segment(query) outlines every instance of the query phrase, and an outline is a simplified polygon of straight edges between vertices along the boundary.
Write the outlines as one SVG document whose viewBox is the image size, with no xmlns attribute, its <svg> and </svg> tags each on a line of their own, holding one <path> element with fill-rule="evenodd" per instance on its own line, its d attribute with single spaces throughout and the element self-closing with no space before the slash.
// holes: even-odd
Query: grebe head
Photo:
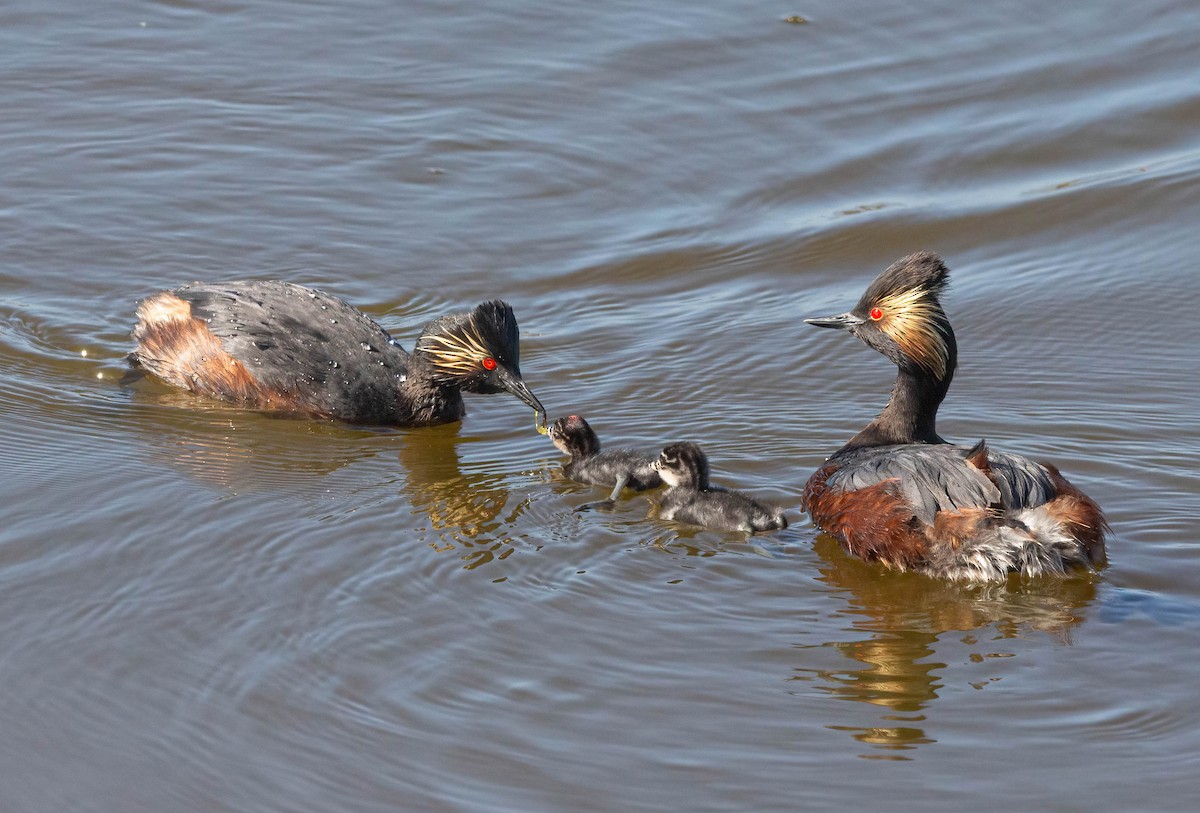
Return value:
<svg viewBox="0 0 1200 813">
<path fill-rule="evenodd" d="M 874 280 L 852 311 L 834 316 L 804 319 L 806 323 L 821 327 L 844 329 L 887 357 L 902 369 L 924 373 L 938 381 L 947 381 L 953 374 L 957 356 L 954 335 L 938 298 L 948 284 L 948 270 L 938 254 L 923 252 L 910 255 L 892 264 Z"/>
<path fill-rule="evenodd" d="M 564 453 L 574 457 L 589 457 L 600 452 L 600 442 L 595 432 L 583 417 L 576 415 L 570 415 L 557 420 L 548 427 L 548 436 L 557 448 Z"/>
<path fill-rule="evenodd" d="M 508 391 L 539 413 L 544 413 L 544 408 L 522 380 L 519 364 L 519 327 L 511 307 L 503 301 L 493 300 L 479 305 L 470 312 L 440 317 L 427 324 L 416 343 L 414 354 L 422 356 L 430 363 L 433 380 L 473 393 L 492 394 Z"/>
<path fill-rule="evenodd" d="M 690 442 L 682 442 L 669 445 L 662 450 L 659 457 L 651 466 L 658 471 L 663 482 L 670 487 L 687 487 L 703 490 L 708 489 L 709 469 L 707 457 L 697 444 Z"/>
</svg>

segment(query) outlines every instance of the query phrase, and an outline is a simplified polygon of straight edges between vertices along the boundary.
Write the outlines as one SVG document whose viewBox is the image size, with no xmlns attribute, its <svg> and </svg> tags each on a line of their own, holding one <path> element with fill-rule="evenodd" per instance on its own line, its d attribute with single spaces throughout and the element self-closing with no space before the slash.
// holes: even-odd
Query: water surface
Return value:
<svg viewBox="0 0 1200 813">
<path fill-rule="evenodd" d="M 1200 406 L 1195 225 L 1200 219 L 1200 8 L 1177 0 L 1130 4 L 775 3 L 385 3 L 12 3 L 0 9 L 0 547 L 0 807 L 7 811 L 621 811 L 963 808 L 1192 810 L 1199 785 L 1195 653 L 1200 633 Z M 748 540 L 649 520 L 644 497 L 605 513 L 572 513 L 599 493 L 561 480 L 558 456 L 512 397 L 472 397 L 461 427 L 379 431 L 251 414 L 122 377 L 133 310 L 141 296 L 188 281 L 249 277 L 317 285 L 366 309 L 408 346 L 424 321 L 497 295 L 511 300 L 522 324 L 524 376 L 553 413 L 582 412 L 612 444 L 702 441 L 720 480 L 787 506 L 793 528 Z M 945 436 L 1051 459 L 1106 508 L 1113 527 L 1109 568 L 1094 578 L 974 587 L 943 584 L 850 560 L 797 509 L 807 474 L 883 406 L 892 375 L 886 359 L 800 319 L 849 308 L 879 269 L 915 249 L 942 252 L 954 274 L 946 305 L 959 337 L 960 368 L 938 426 Z"/>
</svg>

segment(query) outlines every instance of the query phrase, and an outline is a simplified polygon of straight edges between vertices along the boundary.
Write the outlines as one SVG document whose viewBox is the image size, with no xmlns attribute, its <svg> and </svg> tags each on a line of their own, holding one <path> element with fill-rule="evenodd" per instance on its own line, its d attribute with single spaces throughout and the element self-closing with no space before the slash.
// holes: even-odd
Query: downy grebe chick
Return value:
<svg viewBox="0 0 1200 813">
<path fill-rule="evenodd" d="M 701 526 L 712 530 L 729 532 L 734 531 L 755 532 L 787 528 L 788 523 L 781 510 L 758 501 L 743 492 L 723 489 L 709 484 L 709 459 L 696 443 L 682 442 L 666 446 L 653 465 L 668 488 L 659 502 L 658 515 L 661 519 Z"/>
<path fill-rule="evenodd" d="M 510 305 L 501 301 L 484 302 L 468 312 L 439 317 L 425 325 L 411 355 L 370 317 L 336 297 L 314 289 L 279 281 L 241 281 L 215 284 L 195 284 L 156 294 L 139 303 L 133 337 L 138 343 L 129 360 L 171 385 L 244 407 L 330 418 L 350 423 L 401 426 L 433 425 L 461 420 L 465 412 L 461 391 L 484 393 L 509 392 L 541 414 L 543 407 L 521 378 L 519 366 L 519 328 Z"/>
<path fill-rule="evenodd" d="M 836 316 L 804 320 L 816 326 L 846 330 L 897 364 L 898 373 L 890 400 L 880 414 L 833 455 L 808 479 L 803 501 L 815 524 L 834 536 L 851 554 L 895 568 L 968 581 L 999 580 L 1014 572 L 1026 575 L 1062 574 L 1075 567 L 1089 568 L 1104 563 L 1106 522 L 1098 505 L 1066 480 L 1056 468 L 1021 456 L 991 451 L 981 442 L 970 448 L 949 444 L 935 432 L 935 416 L 952 380 L 957 360 L 957 342 L 939 299 L 948 282 L 948 270 L 936 253 L 918 253 L 897 261 L 873 281 L 853 310 Z"/>
<path fill-rule="evenodd" d="M 577 414 L 555 420 L 548 428 L 548 436 L 557 448 L 571 458 L 563 467 L 564 474 L 571 479 L 584 484 L 614 486 L 608 500 L 583 505 L 575 510 L 584 510 L 595 507 L 610 507 L 618 498 L 622 490 L 627 487 L 639 492 L 663 485 L 659 474 L 653 467 L 655 456 L 628 449 L 601 450 L 599 438 L 586 420 Z"/>
</svg>

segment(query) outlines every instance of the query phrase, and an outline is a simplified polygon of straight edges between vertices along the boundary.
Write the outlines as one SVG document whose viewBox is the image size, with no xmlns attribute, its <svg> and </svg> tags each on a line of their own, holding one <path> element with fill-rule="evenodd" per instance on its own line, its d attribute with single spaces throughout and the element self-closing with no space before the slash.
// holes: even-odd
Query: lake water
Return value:
<svg viewBox="0 0 1200 813">
<path fill-rule="evenodd" d="M 0 17 L 0 811 L 389 811 L 1194 810 L 1200 786 L 1200 418 L 1200 260 L 1200 4 L 1175 0 L 1142 3 L 766 2 L 288 2 L 6 2 Z M 580 411 L 611 445 L 702 441 L 720 481 L 780 502 L 793 527 L 755 538 L 696 531 L 649 519 L 641 496 L 608 513 L 572 513 L 602 492 L 563 481 L 557 454 L 513 397 L 472 397 L 462 425 L 394 432 L 261 416 L 122 377 L 136 301 L 180 282 L 253 277 L 317 285 L 366 309 L 408 347 L 424 321 L 500 295 L 522 321 L 522 371 L 553 416 Z M 803 325 L 802 317 L 847 310 L 878 271 L 905 253 L 938 250 L 953 270 L 946 306 L 959 336 L 961 366 L 938 423 L 943 435 L 1052 460 L 1108 511 L 1110 565 L 1098 577 L 969 588 L 893 573 L 848 558 L 798 510 L 806 476 L 884 405 L 893 375 L 889 362 L 847 337 Z"/>
</svg>

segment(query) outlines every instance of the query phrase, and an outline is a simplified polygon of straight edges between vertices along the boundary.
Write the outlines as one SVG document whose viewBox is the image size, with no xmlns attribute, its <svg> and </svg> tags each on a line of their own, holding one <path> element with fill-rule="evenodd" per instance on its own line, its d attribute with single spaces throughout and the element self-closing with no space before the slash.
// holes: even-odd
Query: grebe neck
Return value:
<svg viewBox="0 0 1200 813">
<path fill-rule="evenodd" d="M 936 418 L 938 409 L 948 390 L 953 374 L 952 364 L 944 379 L 938 379 L 923 368 L 907 365 L 900 368 L 888 403 L 877 417 L 851 439 L 837 454 L 859 448 L 900 444 L 923 443 L 939 444 L 947 442 L 936 433 Z"/>
<path fill-rule="evenodd" d="M 416 423 L 438 423 L 461 420 L 465 413 L 465 405 L 460 389 L 454 382 L 444 381 L 435 376 L 428 360 L 420 353 L 414 352 L 410 357 L 407 375 L 398 384 L 395 395 L 397 412 L 408 415 Z"/>
</svg>

